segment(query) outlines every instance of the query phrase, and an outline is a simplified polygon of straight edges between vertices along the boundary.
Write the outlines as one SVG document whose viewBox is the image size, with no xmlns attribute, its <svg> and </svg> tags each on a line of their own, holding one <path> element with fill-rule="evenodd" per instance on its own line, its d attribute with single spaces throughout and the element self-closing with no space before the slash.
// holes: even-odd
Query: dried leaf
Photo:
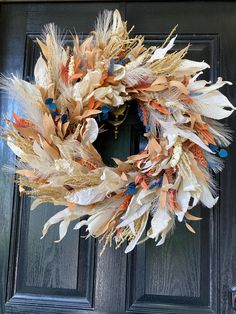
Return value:
<svg viewBox="0 0 236 314">
<path fill-rule="evenodd" d="M 162 209 L 166 208 L 167 197 L 167 193 L 168 189 L 165 187 L 168 183 L 168 180 L 166 175 L 164 173 L 163 177 L 163 181 L 161 190 L 160 195 L 160 208 L 162 208 Z"/>
<path fill-rule="evenodd" d="M 197 217 L 192 215 L 187 211 L 185 214 L 186 218 L 189 220 L 193 221 L 202 220 L 202 218 L 201 217 Z"/>
<path fill-rule="evenodd" d="M 132 161 L 136 161 L 144 159 L 149 157 L 150 156 L 149 153 L 143 153 L 145 154 L 141 154 L 133 155 L 128 157 L 128 160 Z"/>
<path fill-rule="evenodd" d="M 38 138 L 39 133 L 34 129 L 30 127 L 28 128 L 15 127 L 15 128 L 21 135 L 22 136 L 29 139 L 31 138 L 37 140 L 38 140 L 39 136 Z"/>
<path fill-rule="evenodd" d="M 23 170 L 16 170 L 16 173 L 23 176 L 28 177 L 32 177 L 34 174 L 35 173 L 31 170 L 25 169 L 21 169 Z"/>
<path fill-rule="evenodd" d="M 62 125 L 62 129 L 63 139 L 65 137 L 68 127 L 70 123 L 68 120 L 67 122 L 66 122 Z"/>
<path fill-rule="evenodd" d="M 57 124 L 57 134 L 63 141 L 64 136 L 62 132 L 62 127 L 63 125 L 61 120 L 59 120 Z"/>
<path fill-rule="evenodd" d="M 39 45 L 42 52 L 45 58 L 48 59 L 48 49 L 46 45 L 41 41 L 37 38 L 36 38 L 38 45 Z"/>
<path fill-rule="evenodd" d="M 43 117 L 43 125 L 45 132 L 45 137 L 46 139 L 49 143 L 49 145 L 52 141 L 51 137 L 52 135 L 56 135 L 55 126 L 54 122 L 51 115 L 50 115 L 46 113 L 45 113 Z"/>
<path fill-rule="evenodd" d="M 86 120 L 85 129 L 82 135 L 82 139 L 83 143 L 87 144 L 89 143 L 93 143 L 97 138 L 99 130 L 98 127 L 96 120 L 92 118 L 87 118 Z"/>
<path fill-rule="evenodd" d="M 58 150 L 54 145 L 54 147 L 49 144 L 48 143 L 46 140 L 42 140 L 42 143 L 45 150 L 54 160 L 55 158 L 55 160 L 60 158 L 60 155 Z"/>
<path fill-rule="evenodd" d="M 193 233 L 196 234 L 196 233 L 192 226 L 186 222 L 185 221 L 185 225 L 188 230 Z"/>
<path fill-rule="evenodd" d="M 30 209 L 31 211 L 35 209 L 41 204 L 45 202 L 44 200 L 38 198 L 34 200 L 31 205 Z"/>
<path fill-rule="evenodd" d="M 148 146 L 149 150 L 153 150 L 158 154 L 162 151 L 162 147 L 161 146 L 154 137 L 151 137 L 149 140 Z"/>
<path fill-rule="evenodd" d="M 128 179 L 127 175 L 123 172 L 122 171 L 121 178 L 122 180 L 127 181 L 128 181 Z"/>
<path fill-rule="evenodd" d="M 182 93 L 186 95 L 190 94 L 189 93 L 188 89 L 186 88 L 184 84 L 178 81 L 175 81 L 173 80 L 169 82 L 169 87 L 177 87 L 181 92 Z"/>
<path fill-rule="evenodd" d="M 140 89 L 140 90 L 144 90 L 150 92 L 159 92 L 164 90 L 168 87 L 166 85 L 162 84 L 156 84 L 158 85 L 153 85 L 149 87 L 141 88 Z"/>
</svg>

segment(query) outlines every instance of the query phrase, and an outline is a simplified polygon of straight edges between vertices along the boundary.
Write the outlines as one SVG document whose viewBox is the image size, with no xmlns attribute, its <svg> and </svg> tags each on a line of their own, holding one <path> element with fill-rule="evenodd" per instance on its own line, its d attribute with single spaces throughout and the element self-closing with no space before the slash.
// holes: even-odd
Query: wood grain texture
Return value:
<svg viewBox="0 0 236 314">
<path fill-rule="evenodd" d="M 11 165 L 15 160 L 13 155 L 8 148 L 3 140 L 0 139 L 0 218 L 1 216 L 0 223 L 0 312 L 4 314 L 4 309 L 7 281 L 9 247 L 10 243 L 11 221 L 13 202 L 14 185 L 12 184 L 14 177 L 11 173 L 6 173 L 2 167 L 6 164 Z M 0 23 L 1 30 L 0 37 L 1 42 L 0 49 L 0 72 L 7 72 L 5 71 L 13 72 L 16 68 L 22 73 L 24 60 L 24 44 L 25 30 L 24 26 L 25 16 L 25 11 L 21 5 L 17 7 L 14 12 L 8 10 L 8 8 L 4 6 L 0 6 L 0 12 L 1 16 Z M 0 125 L 4 126 L 3 116 L 9 117 L 12 111 L 17 112 L 17 104 L 9 100 L 6 95 L 0 94 Z M 5 41 L 4 36 L 9 30 L 12 34 L 11 41 Z M 18 15 L 18 19 L 14 18 Z"/>
<path fill-rule="evenodd" d="M 165 246 L 155 248 L 155 243 L 148 241 L 146 245 L 146 265 L 145 290 L 146 294 L 166 296 L 187 297 L 200 297 L 200 273 L 201 269 L 200 264 L 200 230 L 199 223 L 198 223 L 193 226 L 197 233 L 196 235 L 190 234 L 186 234 L 188 232 L 183 224 L 177 224 L 175 231 L 174 237 L 171 237 L 167 242 Z"/>
<path fill-rule="evenodd" d="M 66 240 L 54 245 L 54 241 L 58 239 L 59 236 L 58 231 L 58 226 L 54 228 L 52 227 L 45 238 L 39 241 L 43 224 L 55 213 L 61 208 L 50 205 L 42 205 L 39 208 L 30 214 L 29 228 L 27 233 L 26 246 L 24 251 L 25 253 L 22 260 L 22 265 L 25 269 L 25 287 L 32 287 L 70 289 L 77 289 L 77 277 L 74 272 L 78 269 L 78 259 L 79 239 L 80 235 L 71 228 L 64 240 Z M 25 211 L 29 211 L 29 206 L 25 206 Z M 70 261 L 68 264 L 68 256 Z"/>
</svg>

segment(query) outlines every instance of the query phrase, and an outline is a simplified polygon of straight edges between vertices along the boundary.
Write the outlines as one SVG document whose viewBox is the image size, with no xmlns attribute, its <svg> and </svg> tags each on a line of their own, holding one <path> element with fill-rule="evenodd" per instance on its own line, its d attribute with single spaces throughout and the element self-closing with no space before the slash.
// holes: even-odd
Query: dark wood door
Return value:
<svg viewBox="0 0 236 314">
<path fill-rule="evenodd" d="M 11 163 L 14 158 L 4 142 L 0 141 L 0 297 L 1 313 L 42 314 L 83 313 L 142 313 L 179 314 L 232 313 L 229 290 L 236 282 L 236 161 L 235 141 L 231 146 L 229 157 L 223 174 L 219 177 L 220 191 L 220 200 L 213 210 L 198 207 L 195 211 L 205 219 L 201 222 L 195 222 L 196 235 L 187 232 L 181 224 L 177 224 L 175 235 L 161 247 L 156 247 L 152 241 L 148 241 L 129 255 L 124 254 L 124 250 L 106 249 L 105 253 L 100 257 L 102 246 L 98 241 L 84 239 L 84 229 L 79 233 L 71 227 L 65 239 L 60 244 L 54 244 L 53 240 L 57 239 L 57 228 L 52 228 L 46 238 L 40 240 L 42 224 L 56 211 L 52 206 L 43 206 L 34 212 L 29 213 L 30 199 L 20 199 L 12 177 L 3 170 L 2 165 Z M 98 1 L 72 2 L 11 3 L 7 2 L 0 4 L 0 72 L 17 72 L 30 80 L 32 76 L 32 69 L 39 52 L 36 45 L 35 39 L 44 24 L 53 21 L 63 29 L 74 29 L 85 36 L 94 24 L 97 13 L 104 9 L 119 9 L 124 19 L 127 19 L 130 26 L 135 25 L 135 33 L 146 34 L 146 45 L 158 45 L 174 25 L 179 24 L 176 48 L 180 48 L 191 42 L 189 57 L 200 61 L 205 59 L 212 67 L 205 75 L 208 80 L 215 81 L 217 76 L 222 75 L 225 79 L 235 83 L 236 77 L 236 2 L 197 2 L 193 1 L 169 2 Z M 136 110 L 131 112 L 116 141 L 105 134 L 99 143 L 104 159 L 108 161 L 110 156 L 124 157 L 135 152 L 142 143 Z M 0 124 L 4 126 L 3 115 L 10 116 L 12 111 L 19 112 L 18 104 L 1 95 L 0 112 Z M 224 90 L 232 103 L 236 104 L 236 89 L 234 86 Z M 232 129 L 236 129 L 236 114 L 227 121 Z"/>
</svg>

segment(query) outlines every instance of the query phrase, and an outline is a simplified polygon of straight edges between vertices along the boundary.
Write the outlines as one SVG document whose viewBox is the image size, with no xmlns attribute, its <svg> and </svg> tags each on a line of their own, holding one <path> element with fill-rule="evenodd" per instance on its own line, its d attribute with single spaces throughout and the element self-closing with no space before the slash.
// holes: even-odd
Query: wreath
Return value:
<svg viewBox="0 0 236 314">
<path fill-rule="evenodd" d="M 16 181 L 19 185 L 19 192 L 34 197 L 31 209 L 35 209 L 39 204 L 47 202 L 66 207 L 59 211 L 46 222 L 42 231 L 44 238 L 50 226 L 59 223 L 59 241 L 66 235 L 70 221 L 78 220 L 73 229 L 79 229 L 86 224 L 88 236 L 98 237 L 104 240 L 104 248 L 114 240 L 117 247 L 127 241 L 126 253 L 131 251 L 139 243 L 151 237 L 159 245 L 163 244 L 167 236 L 174 228 L 176 221 L 183 222 L 189 231 L 195 233 L 190 221 L 202 219 L 190 214 L 190 210 L 200 202 L 210 209 L 217 201 L 213 172 L 222 171 L 222 158 L 227 157 L 227 152 L 223 147 L 229 146 L 231 139 L 231 132 L 218 121 L 231 115 L 235 108 L 218 89 L 224 85 L 230 83 L 219 78 L 214 84 L 198 78 L 204 69 L 209 68 L 208 63 L 192 61 L 185 58 L 189 46 L 179 51 L 170 52 L 174 44 L 173 30 L 161 47 L 144 47 L 144 36 L 137 35 L 132 38 L 126 24 L 117 11 L 105 11 L 98 16 L 95 29 L 82 43 L 77 35 L 73 35 L 73 47 L 65 47 L 65 39 L 54 24 L 46 25 L 43 34 L 37 41 L 41 52 L 34 69 L 35 83 L 30 83 L 14 75 L 1 77 L 1 88 L 19 101 L 23 116 L 13 113 L 13 121 L 5 118 L 6 126 L 2 136 L 16 156 Z M 114 158 L 116 167 L 105 165 L 101 156 L 93 144 L 102 130 L 98 122 L 101 116 L 104 121 L 119 108 L 132 99 L 137 100 L 129 105 L 137 107 L 138 113 L 145 129 L 146 147 L 135 155 L 130 156 L 124 161 Z"/>
</svg>

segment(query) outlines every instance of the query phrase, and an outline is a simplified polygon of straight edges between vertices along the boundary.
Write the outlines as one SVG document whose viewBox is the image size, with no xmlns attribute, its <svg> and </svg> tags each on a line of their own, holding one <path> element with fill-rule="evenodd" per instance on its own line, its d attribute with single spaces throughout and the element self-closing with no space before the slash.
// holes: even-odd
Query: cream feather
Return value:
<svg viewBox="0 0 236 314">
<path fill-rule="evenodd" d="M 113 12 L 108 10 L 104 10 L 103 12 L 98 15 L 95 26 L 95 31 L 94 31 L 99 45 L 105 45 L 110 38 L 111 34 L 111 26 L 113 14 Z"/>
<path fill-rule="evenodd" d="M 36 86 L 26 81 L 19 78 L 13 74 L 11 76 L 7 77 L 2 76 L 0 80 L 0 89 L 4 91 L 14 99 L 20 103 L 21 108 L 28 119 L 30 119 L 39 129 L 42 135 L 44 134 L 43 125 L 43 113 L 40 108 L 40 104 L 45 105 L 39 90 L 36 87 Z"/>
<path fill-rule="evenodd" d="M 44 29 L 42 38 L 47 47 L 47 62 L 51 81 L 57 85 L 59 89 L 60 89 L 63 84 L 60 77 L 61 69 L 61 64 L 65 65 L 67 60 L 67 55 L 65 50 L 63 46 L 64 45 L 64 41 L 65 35 L 62 35 L 60 30 L 54 23 L 50 23 L 46 25 Z"/>
</svg>

